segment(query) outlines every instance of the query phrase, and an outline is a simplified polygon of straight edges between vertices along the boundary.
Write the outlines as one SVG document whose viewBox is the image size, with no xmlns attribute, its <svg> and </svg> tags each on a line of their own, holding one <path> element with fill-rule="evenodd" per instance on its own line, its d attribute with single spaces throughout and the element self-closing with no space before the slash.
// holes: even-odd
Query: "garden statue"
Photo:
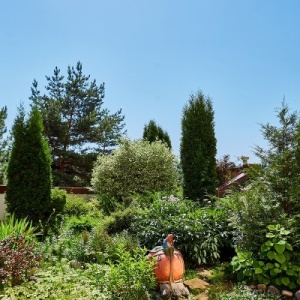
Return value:
<svg viewBox="0 0 300 300">
<path fill-rule="evenodd" d="M 151 250 L 147 257 L 156 259 L 154 266 L 154 271 L 156 279 L 160 297 L 162 299 L 172 299 L 189 298 L 189 291 L 184 285 L 182 281 L 185 270 L 184 261 L 182 255 L 179 250 L 174 248 L 174 235 L 169 233 L 164 240 L 162 246 L 158 246 Z"/>
</svg>

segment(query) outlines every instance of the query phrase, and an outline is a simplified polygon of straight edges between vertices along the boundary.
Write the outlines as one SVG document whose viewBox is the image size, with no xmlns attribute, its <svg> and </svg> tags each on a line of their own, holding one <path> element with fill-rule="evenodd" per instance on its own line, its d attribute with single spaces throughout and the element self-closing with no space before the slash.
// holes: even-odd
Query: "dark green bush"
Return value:
<svg viewBox="0 0 300 300">
<path fill-rule="evenodd" d="M 51 205 L 56 214 L 61 214 L 63 211 L 66 204 L 67 194 L 68 193 L 64 190 L 56 188 L 55 188 L 51 190 Z"/>
<path fill-rule="evenodd" d="M 140 209 L 132 207 L 129 207 L 123 210 L 119 210 L 115 212 L 110 215 L 110 219 L 111 221 L 106 224 L 106 229 L 108 234 L 112 234 L 119 233 L 130 228 L 131 224 L 138 213 Z"/>
<path fill-rule="evenodd" d="M 74 230 L 75 233 L 78 233 L 84 231 L 91 231 L 93 227 L 93 221 L 88 217 L 76 218 L 78 217 L 74 217 L 69 220 L 68 221 L 68 227 L 73 230 Z"/>
<path fill-rule="evenodd" d="M 76 195 L 70 194 L 68 194 L 66 200 L 66 204 L 64 209 L 64 213 L 69 216 L 77 216 L 77 217 L 88 214 L 92 209 L 92 208 L 88 201 L 85 199 Z"/>
<path fill-rule="evenodd" d="M 269 224 L 281 224 L 288 229 L 286 215 L 285 215 L 276 198 L 276 194 L 269 189 L 262 181 L 261 183 L 257 183 L 250 188 L 241 193 L 239 192 L 234 193 L 227 198 L 221 200 L 222 205 L 220 209 L 228 212 L 229 221 L 234 230 L 234 247 L 240 248 L 244 251 L 250 251 L 255 252 L 259 251 L 261 244 L 265 241 L 266 229 Z"/>
<path fill-rule="evenodd" d="M 136 216 L 129 230 L 129 232 L 138 238 L 142 246 L 146 246 L 149 250 L 158 245 L 161 245 L 163 240 L 168 233 L 173 233 L 175 236 L 175 248 L 179 249 L 182 253 L 186 262 L 192 264 L 198 265 L 212 263 L 221 259 L 220 254 L 222 248 L 227 247 L 231 244 L 231 232 L 227 223 L 227 215 L 221 210 L 210 208 L 200 208 L 198 204 L 192 202 L 187 200 L 173 202 L 165 201 L 157 201 L 147 210 Z"/>
</svg>

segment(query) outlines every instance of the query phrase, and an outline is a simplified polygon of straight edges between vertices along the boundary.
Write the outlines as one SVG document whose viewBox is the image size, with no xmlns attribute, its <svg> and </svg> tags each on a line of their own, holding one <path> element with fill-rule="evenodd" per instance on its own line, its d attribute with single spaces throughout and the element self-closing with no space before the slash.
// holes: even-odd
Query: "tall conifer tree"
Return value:
<svg viewBox="0 0 300 300">
<path fill-rule="evenodd" d="M 150 120 L 150 122 L 146 125 L 144 127 L 143 135 L 143 139 L 148 141 L 151 143 L 158 140 L 161 141 L 167 145 L 170 149 L 172 148 L 171 143 L 171 141 L 168 133 L 165 131 L 158 125 L 156 123 L 154 120 Z"/>
<path fill-rule="evenodd" d="M 40 221 L 45 222 L 53 212 L 53 208 L 51 202 L 51 188 L 52 184 L 51 173 L 51 156 L 49 147 L 47 142 L 43 135 L 43 128 L 41 116 L 37 109 L 33 108 L 27 121 L 25 115 L 24 108 L 20 107 L 18 116 L 15 119 L 12 131 L 13 139 L 12 147 L 7 170 L 7 186 L 6 199 L 7 209 L 9 213 L 14 213 L 17 218 L 27 218 L 32 221 L 34 225 L 38 225 Z"/>
<path fill-rule="evenodd" d="M 90 185 L 91 174 L 94 163 L 98 154 L 105 154 L 110 153 L 119 142 L 124 133 L 123 129 L 125 125 L 121 109 L 115 113 L 111 114 L 109 110 L 102 107 L 105 93 L 105 88 L 104 83 L 98 86 L 95 80 L 90 81 L 90 76 L 83 75 L 82 65 L 79 61 L 75 67 L 67 67 L 67 79 L 60 75 L 60 71 L 56 66 L 53 76 L 46 76 L 47 82 L 46 89 L 48 93 L 42 95 L 38 88 L 38 83 L 34 80 L 32 88 L 32 94 L 30 98 L 42 115 L 46 135 L 50 146 L 53 159 L 52 167 L 53 171 L 53 180 L 55 186 L 86 186 Z"/>
<path fill-rule="evenodd" d="M 211 99 L 207 97 L 200 91 L 191 95 L 187 105 L 184 106 L 181 125 L 182 127 L 182 133 L 180 149 L 180 155 L 183 174 L 183 191 L 184 197 L 194 200 L 202 201 L 207 194 L 215 194 L 215 190 L 217 185 L 216 162 L 216 141 L 214 127 L 214 113 Z"/>
</svg>

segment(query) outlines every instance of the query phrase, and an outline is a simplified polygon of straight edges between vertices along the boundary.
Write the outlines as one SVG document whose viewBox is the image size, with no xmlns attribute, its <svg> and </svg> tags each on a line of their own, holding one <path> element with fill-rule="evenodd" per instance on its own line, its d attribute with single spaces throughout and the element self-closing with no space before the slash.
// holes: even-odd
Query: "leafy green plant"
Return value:
<svg viewBox="0 0 300 300">
<path fill-rule="evenodd" d="M 109 261 L 115 263 L 117 262 L 119 258 L 115 248 L 122 247 L 128 252 L 132 254 L 139 246 L 137 239 L 131 236 L 125 231 L 121 233 L 112 236 L 108 235 L 106 231 L 100 230 L 96 231 L 96 229 L 91 237 L 91 243 L 96 255 L 96 259 L 97 263 L 106 263 Z"/>
<path fill-rule="evenodd" d="M 57 214 L 61 214 L 63 211 L 66 204 L 67 194 L 67 193 L 65 190 L 57 188 L 53 188 L 52 190 L 51 188 L 51 205 Z"/>
<path fill-rule="evenodd" d="M 96 262 L 96 254 L 93 248 L 92 244 L 93 232 L 84 231 L 80 233 L 76 233 L 71 229 L 67 229 L 62 232 L 60 236 L 55 236 L 47 237 L 45 241 L 40 245 L 40 250 L 43 254 L 46 260 L 50 262 L 56 263 L 56 261 L 60 261 L 66 259 L 70 261 L 87 262 Z"/>
<path fill-rule="evenodd" d="M 0 240 L 2 240 L 8 237 L 9 236 L 17 236 L 21 235 L 25 236 L 27 240 L 32 240 L 34 236 L 36 233 L 35 232 L 36 228 L 31 225 L 33 224 L 26 219 L 28 218 L 18 219 L 16 218 L 14 214 L 11 214 L 10 216 L 5 219 L 5 220 L 0 222 Z"/>
<path fill-rule="evenodd" d="M 149 299 L 149 292 L 155 285 L 155 280 L 153 272 L 153 267 L 154 261 L 151 263 L 147 258 L 146 253 L 146 249 L 136 248 L 132 254 L 125 249 L 122 245 L 118 245 L 115 250 L 118 257 L 118 260 L 116 264 L 110 263 L 110 268 L 108 273 L 106 289 L 112 293 L 112 300 L 144 300 Z"/>
<path fill-rule="evenodd" d="M 119 233 L 130 228 L 131 224 L 133 221 L 134 217 L 138 214 L 139 210 L 137 207 L 134 207 L 130 206 L 122 210 L 118 210 L 114 212 L 110 215 L 110 222 L 106 222 L 106 229 L 108 234 L 114 234 Z"/>
<path fill-rule="evenodd" d="M 273 284 L 281 287 L 285 287 L 292 289 L 300 284 L 299 273 L 300 275 L 300 267 L 294 264 L 292 260 L 293 250 L 291 245 L 287 240 L 287 236 L 291 233 L 278 224 L 276 225 L 268 225 L 268 232 L 266 235 L 266 241 L 262 244 L 257 258 L 254 258 L 252 252 L 237 252 L 237 256 L 233 258 L 231 264 L 235 273 L 237 274 L 237 278 L 239 281 L 247 279 L 256 283 Z"/>
<path fill-rule="evenodd" d="M 133 235 L 137 237 L 142 245 L 147 247 L 149 250 L 158 245 L 161 245 L 163 240 L 168 233 L 173 233 L 175 236 L 175 247 L 181 251 L 187 263 L 199 265 L 204 263 L 207 264 L 220 260 L 220 249 L 230 242 L 231 233 L 227 223 L 227 216 L 220 210 L 213 208 L 200 208 L 199 205 L 188 200 L 181 200 L 176 202 L 162 201 L 157 201 L 153 203 L 151 207 L 140 214 L 133 221 L 129 231 Z"/>
<path fill-rule="evenodd" d="M 91 231 L 93 228 L 96 222 L 95 219 L 88 215 L 84 216 L 78 217 L 74 217 L 76 216 L 69 218 L 66 222 L 66 226 L 70 229 L 74 231 L 74 233 L 79 233 L 83 231 Z"/>
<path fill-rule="evenodd" d="M 25 237 L 20 235 L 16 237 L 7 237 L 0 242 L 0 287 L 4 287 L 6 285 L 12 285 L 12 286 L 20 284 L 24 281 L 29 279 L 41 258 L 41 256 L 35 253 L 35 245 L 26 243 Z"/>
<path fill-rule="evenodd" d="M 71 261 L 87 263 L 107 263 L 108 259 L 114 263 L 117 259 L 115 248 L 119 245 L 123 245 L 126 250 L 132 253 L 132 251 L 138 247 L 138 242 L 125 232 L 111 236 L 107 234 L 108 233 L 101 228 L 94 227 L 89 231 L 85 230 L 81 231 L 75 231 L 74 228 L 65 227 L 59 236 L 55 236 L 55 235 L 47 237 L 40 245 L 40 252 L 43 253 L 45 260 L 54 264 L 58 261 L 62 261 L 64 259 Z"/>
<path fill-rule="evenodd" d="M 228 211 L 229 221 L 230 225 L 234 228 L 233 235 L 233 241 L 236 248 L 240 248 L 243 251 L 251 251 L 255 253 L 259 250 L 261 245 L 265 240 L 265 236 L 267 232 L 267 226 L 270 224 L 286 224 L 286 217 L 277 201 L 276 196 L 269 188 L 269 187 L 262 182 L 255 182 L 255 184 L 250 188 L 243 191 L 243 193 L 238 192 L 232 193 L 229 197 L 220 200 L 220 209 Z"/>
<path fill-rule="evenodd" d="M 72 194 L 67 194 L 66 200 L 66 204 L 64 208 L 64 213 L 68 216 L 74 216 L 78 217 L 83 216 L 89 214 L 100 214 L 100 211 L 98 207 L 98 202 L 92 199 L 86 199 L 82 197 Z"/>
</svg>

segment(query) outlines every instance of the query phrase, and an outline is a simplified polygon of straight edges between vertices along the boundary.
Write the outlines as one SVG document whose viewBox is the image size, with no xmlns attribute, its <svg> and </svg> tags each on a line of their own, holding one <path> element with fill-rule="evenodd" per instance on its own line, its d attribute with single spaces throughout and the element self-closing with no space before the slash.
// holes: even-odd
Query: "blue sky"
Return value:
<svg viewBox="0 0 300 300">
<path fill-rule="evenodd" d="M 51 75 L 56 65 L 64 75 L 68 65 L 75 66 L 78 60 L 82 62 L 84 73 L 99 83 L 105 82 L 106 88 L 104 106 L 114 112 L 122 107 L 129 139 L 142 138 L 144 125 L 153 119 L 170 135 L 174 153 L 179 156 L 182 111 L 191 94 L 199 90 L 212 99 L 215 115 L 215 130 L 217 141 L 217 159 L 228 153 L 235 162 L 242 155 L 251 157 L 249 162 L 259 162 L 253 154 L 253 145 L 267 146 L 261 135 L 259 123 L 276 124 L 275 108 L 280 106 L 284 96 L 292 111 L 298 110 L 300 103 L 300 0 L 281 1 L 277 0 L 187 0 L 183 1 L 171 0 L 29 0 L 11 0 L 1 2 L 0 19 L 1 59 L 0 80 L 0 107 L 7 106 L 8 110 L 7 126 L 10 128 L 17 113 L 17 108 L 21 102 L 28 108 L 31 84 L 35 78 L 42 90 L 46 83 L 45 75 Z"/>
</svg>

